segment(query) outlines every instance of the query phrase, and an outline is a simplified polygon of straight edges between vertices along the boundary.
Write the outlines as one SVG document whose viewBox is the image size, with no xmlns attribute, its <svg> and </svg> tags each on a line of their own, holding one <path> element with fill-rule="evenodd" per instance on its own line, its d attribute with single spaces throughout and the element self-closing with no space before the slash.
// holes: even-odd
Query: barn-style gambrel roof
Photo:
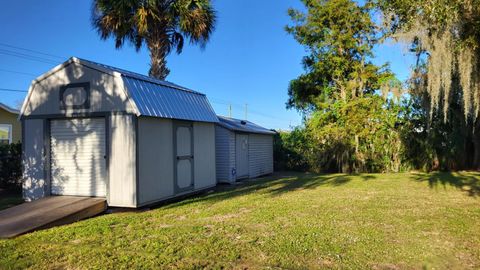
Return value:
<svg viewBox="0 0 480 270">
<path fill-rule="evenodd" d="M 74 63 L 105 73 L 122 78 L 124 89 L 133 104 L 136 111 L 137 116 L 146 116 L 204 122 L 218 122 L 218 119 L 214 111 L 205 94 L 183 87 L 173 83 L 156 79 L 133 72 L 83 59 L 72 57 L 67 61 L 41 76 L 32 82 L 32 86 L 36 83 L 47 77 L 70 64 Z M 24 107 L 28 101 L 31 90 L 30 90 L 25 103 Z M 21 109 L 23 114 L 25 108 Z"/>
</svg>

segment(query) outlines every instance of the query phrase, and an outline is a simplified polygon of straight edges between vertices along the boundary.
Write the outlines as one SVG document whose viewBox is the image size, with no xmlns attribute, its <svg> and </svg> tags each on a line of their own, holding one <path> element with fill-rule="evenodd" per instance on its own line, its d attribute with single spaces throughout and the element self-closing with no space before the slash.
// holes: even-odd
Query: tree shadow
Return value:
<svg viewBox="0 0 480 270">
<path fill-rule="evenodd" d="M 364 180 L 368 180 L 378 178 L 373 175 L 353 174 L 317 174 L 293 172 L 277 172 L 270 176 L 253 179 L 245 180 L 232 185 L 225 184 L 216 186 L 212 191 L 202 194 L 196 195 L 190 199 L 183 198 L 183 200 L 159 205 L 156 207 L 164 206 L 167 208 L 172 208 L 196 202 L 207 202 L 214 203 L 236 197 L 247 195 L 253 192 L 262 192 L 271 196 L 279 196 L 286 193 L 298 190 L 314 189 L 321 186 L 328 186 L 337 187 L 348 183 L 354 178 L 359 177 Z"/>
<path fill-rule="evenodd" d="M 133 113 L 133 108 L 124 88 L 124 82 L 120 82 L 116 77 L 71 61 L 63 69 L 50 75 L 32 89 L 31 97 L 27 96 L 25 103 L 25 119 L 30 123 L 24 125 L 23 175 L 24 197 L 29 201 L 50 195 L 52 188 L 52 179 L 62 184 L 55 187 L 54 193 L 61 194 L 65 193 L 61 186 L 69 181 L 69 177 L 65 174 L 64 170 L 56 160 L 51 160 L 51 143 L 50 124 L 46 125 L 51 119 L 73 119 L 90 118 L 95 114 L 99 117 L 106 118 L 106 131 L 110 134 L 104 134 L 106 144 L 118 127 L 112 124 L 110 118 L 119 112 L 124 113 Z M 68 146 L 68 153 L 71 157 L 72 163 L 67 166 L 72 166 L 71 170 L 81 174 L 85 177 L 95 178 L 102 173 L 101 181 L 102 189 L 110 185 L 106 168 L 116 161 L 107 159 L 110 150 L 108 145 L 102 145 L 98 142 L 98 147 L 103 147 L 102 153 L 97 156 L 90 156 L 89 168 L 80 163 L 80 155 L 86 146 L 83 140 L 87 135 L 96 136 L 95 130 L 83 133 L 84 136 L 75 141 L 61 140 L 57 142 Z M 60 86 L 75 83 L 90 82 L 88 108 L 65 108 L 61 106 Z M 89 185 L 87 194 L 96 194 L 101 191 L 97 185 Z M 80 135 L 74 123 L 70 122 L 71 128 L 75 134 Z M 122 144 L 130 138 L 119 138 Z M 39 119 L 34 118 L 41 115 Z M 129 167 L 133 166 L 133 162 Z M 136 198 L 136 194 L 132 196 Z"/>
<path fill-rule="evenodd" d="M 328 185 L 335 186 L 339 186 L 347 183 L 351 180 L 349 176 L 345 175 L 338 175 L 326 174 L 322 175 L 308 174 L 298 174 L 294 179 L 284 178 L 284 180 L 277 183 L 281 186 L 273 188 L 269 191 L 272 195 L 279 195 L 293 191 L 307 189 L 314 189 L 320 186 Z"/>
<path fill-rule="evenodd" d="M 446 188 L 446 186 L 451 186 L 456 188 L 464 192 L 468 195 L 474 197 L 480 196 L 480 173 L 472 172 L 471 173 L 459 172 L 454 173 L 448 172 L 433 172 L 431 173 L 418 173 L 414 174 L 415 180 L 421 182 L 428 182 L 430 188 L 436 189 L 440 187 Z"/>
<path fill-rule="evenodd" d="M 285 179 L 277 184 L 281 184 L 281 187 L 274 188 L 269 191 L 272 195 L 281 195 L 281 194 L 297 190 L 306 189 L 314 189 L 320 186 L 332 186 L 334 187 L 343 185 L 348 183 L 354 178 L 360 178 L 366 181 L 367 180 L 373 179 L 377 178 L 373 175 L 365 174 L 321 174 L 301 173 L 297 173 L 294 179 Z"/>
</svg>

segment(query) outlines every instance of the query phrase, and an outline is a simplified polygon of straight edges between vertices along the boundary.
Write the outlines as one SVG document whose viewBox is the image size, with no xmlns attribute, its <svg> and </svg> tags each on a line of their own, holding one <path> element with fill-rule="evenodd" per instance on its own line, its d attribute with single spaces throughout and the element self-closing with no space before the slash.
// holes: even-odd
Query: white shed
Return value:
<svg viewBox="0 0 480 270">
<path fill-rule="evenodd" d="M 86 60 L 72 58 L 33 81 L 21 111 L 20 118 L 23 126 L 24 198 L 30 200 L 52 195 L 63 195 L 105 197 L 109 206 L 122 207 L 139 207 L 174 197 L 210 188 L 216 185 L 215 154 L 215 125 L 218 119 L 205 95 L 178 85 Z"/>
<path fill-rule="evenodd" d="M 233 183 L 240 179 L 249 178 L 253 178 L 273 173 L 273 136 L 275 132 L 262 127 L 248 121 L 225 117 L 218 116 L 219 121 L 216 126 L 215 130 L 216 142 L 216 159 L 217 181 L 221 183 Z"/>
</svg>

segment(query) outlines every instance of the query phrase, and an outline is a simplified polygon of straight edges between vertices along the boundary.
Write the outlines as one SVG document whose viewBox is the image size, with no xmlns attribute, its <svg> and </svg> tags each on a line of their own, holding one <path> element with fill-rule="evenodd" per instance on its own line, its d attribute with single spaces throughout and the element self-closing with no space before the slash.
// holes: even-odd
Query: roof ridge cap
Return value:
<svg viewBox="0 0 480 270">
<path fill-rule="evenodd" d="M 71 57 L 72 61 L 86 62 L 87 64 L 91 64 L 99 66 L 102 68 L 110 70 L 113 72 L 118 72 L 122 76 L 144 81 L 163 86 L 200 95 L 206 96 L 206 94 L 184 87 L 168 81 L 164 80 L 157 79 L 143 74 L 121 68 L 115 67 L 110 65 L 104 64 L 89 60 L 76 57 Z"/>
</svg>

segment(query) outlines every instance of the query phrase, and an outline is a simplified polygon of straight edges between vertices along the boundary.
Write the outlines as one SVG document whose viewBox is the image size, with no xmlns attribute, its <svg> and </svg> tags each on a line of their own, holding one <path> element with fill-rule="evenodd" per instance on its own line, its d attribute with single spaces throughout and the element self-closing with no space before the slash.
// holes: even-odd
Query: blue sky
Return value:
<svg viewBox="0 0 480 270">
<path fill-rule="evenodd" d="M 218 16 L 217 28 L 204 51 L 198 47 L 187 45 L 181 55 L 171 54 L 168 58 L 168 66 L 172 70 L 167 80 L 206 93 L 217 113 L 223 115 L 228 115 L 228 104 L 232 104 L 233 117 L 245 118 L 245 104 L 248 104 L 247 119 L 269 128 L 288 129 L 290 125 L 297 125 L 301 123 L 301 116 L 295 111 L 286 109 L 288 82 L 303 72 L 300 62 L 306 51 L 284 32 L 284 26 L 290 22 L 287 12 L 288 7 L 302 8 L 299 0 L 226 0 L 213 0 Z M 0 13 L 0 88 L 27 90 L 31 80 L 72 56 L 88 59 L 144 74 L 148 72 L 149 64 L 148 50 L 144 49 L 137 53 L 129 44 L 119 50 L 115 49 L 113 41 L 101 41 L 90 23 L 91 1 L 55 0 L 43 1 L 31 0 L 3 2 Z M 401 80 L 408 78 L 412 56 L 405 56 L 400 45 L 386 44 L 376 49 L 376 63 L 390 62 L 391 68 Z M 24 99 L 25 93 L 0 91 L 0 101 L 14 107 Z M 44 54 L 13 48 L 19 47 L 40 52 Z"/>
</svg>

